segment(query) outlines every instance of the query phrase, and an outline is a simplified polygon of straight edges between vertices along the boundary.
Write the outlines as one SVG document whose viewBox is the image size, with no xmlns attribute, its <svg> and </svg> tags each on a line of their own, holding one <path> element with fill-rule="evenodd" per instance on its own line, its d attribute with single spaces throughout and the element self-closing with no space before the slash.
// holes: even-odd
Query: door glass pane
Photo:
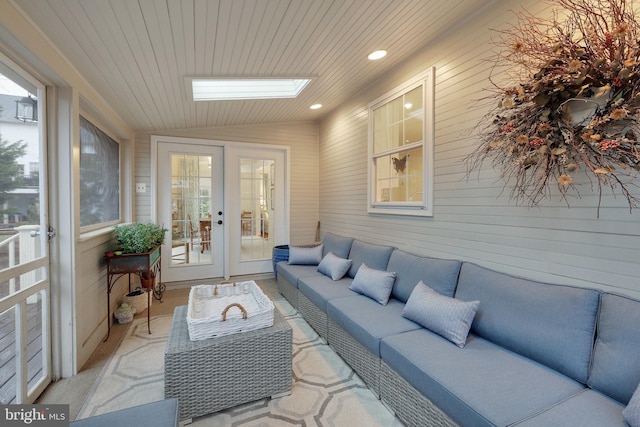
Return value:
<svg viewBox="0 0 640 427">
<path fill-rule="evenodd" d="M 172 218 L 171 231 L 171 266 L 175 266 L 191 264 L 210 264 L 212 259 L 211 254 L 211 201 L 212 175 L 211 171 L 212 157 L 208 156 L 177 154 L 171 154 L 171 214 Z"/>
<path fill-rule="evenodd" d="M 274 202 L 275 192 L 275 161 L 268 159 L 241 159 L 240 176 L 240 225 L 241 229 L 240 236 L 241 260 L 254 260 L 271 258 L 272 254 L 274 238 L 273 227 L 273 219 L 275 215 L 275 206 Z"/>
</svg>

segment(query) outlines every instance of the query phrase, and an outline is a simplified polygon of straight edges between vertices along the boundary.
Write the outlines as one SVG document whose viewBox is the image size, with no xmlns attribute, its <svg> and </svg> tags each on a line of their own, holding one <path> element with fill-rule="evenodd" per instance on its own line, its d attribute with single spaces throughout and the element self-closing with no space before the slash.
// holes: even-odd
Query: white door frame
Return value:
<svg viewBox="0 0 640 427">
<path fill-rule="evenodd" d="M 277 217 L 269 218 L 269 222 L 273 225 L 274 233 L 270 233 L 268 247 L 288 243 L 289 237 L 288 217 L 289 219 L 287 181 L 288 177 L 287 151 L 278 148 L 271 148 L 264 145 L 256 144 L 251 145 L 246 144 L 232 146 L 226 154 L 227 160 L 227 174 L 228 178 L 225 195 L 228 199 L 227 210 L 227 222 L 231 230 L 236 230 L 237 235 L 229 234 L 229 269 L 232 276 L 264 273 L 273 270 L 271 250 L 261 258 L 242 260 L 241 255 L 242 236 L 240 235 L 241 225 L 241 159 L 262 160 L 273 160 L 275 164 L 275 208 L 274 213 L 278 213 Z"/>
<path fill-rule="evenodd" d="M 199 242 L 196 252 L 192 243 L 186 242 L 185 251 L 191 245 L 191 262 L 173 265 L 172 257 L 168 255 L 172 252 L 172 220 L 169 205 L 171 198 L 171 194 L 156 194 L 158 202 L 158 218 L 170 232 L 165 241 L 161 263 L 162 271 L 162 280 L 171 282 L 182 281 L 199 280 L 204 277 L 222 277 L 226 274 L 225 265 L 224 236 L 225 230 L 224 226 L 225 210 L 223 197 L 224 187 L 224 147 L 216 145 L 190 144 L 180 144 L 159 140 L 157 161 L 166 172 L 158 176 L 158 190 L 171 189 L 172 171 L 171 158 L 173 154 L 181 154 L 204 156 L 211 156 L 212 164 L 210 164 L 212 189 L 210 212 L 211 229 L 210 246 L 203 258 L 200 257 L 200 251 L 204 249 Z M 192 218 L 193 222 L 200 221 L 200 218 Z M 218 211 L 222 212 L 221 216 L 217 214 Z M 221 221 L 220 226 L 217 221 Z"/>
<path fill-rule="evenodd" d="M 283 231 L 277 235 L 274 245 L 288 244 L 290 232 L 290 147 L 283 145 L 253 143 L 207 139 L 197 138 L 151 135 L 150 139 L 151 151 L 151 220 L 157 222 L 159 217 L 158 206 L 158 166 L 157 162 L 158 150 L 158 143 L 163 142 L 186 144 L 220 146 L 224 148 L 225 165 L 224 170 L 224 180 L 226 184 L 232 180 L 237 180 L 236 171 L 229 167 L 230 155 L 236 150 L 278 150 L 283 152 L 285 166 L 283 196 L 284 196 L 283 221 Z M 226 255 L 230 253 L 230 241 L 233 237 L 230 232 L 230 228 L 234 222 L 229 220 L 230 216 L 225 213 L 226 219 L 223 223 L 224 242 L 223 249 Z M 227 213 L 236 195 L 231 195 L 229 191 L 224 191 L 224 205 Z M 231 274 L 230 265 L 230 256 L 225 256 L 224 278 L 229 279 Z"/>
</svg>

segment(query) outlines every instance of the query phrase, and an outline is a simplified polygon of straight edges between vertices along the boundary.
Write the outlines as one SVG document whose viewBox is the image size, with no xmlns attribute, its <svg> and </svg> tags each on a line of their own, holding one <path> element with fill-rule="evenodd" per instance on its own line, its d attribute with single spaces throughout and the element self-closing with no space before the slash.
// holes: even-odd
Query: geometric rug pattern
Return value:
<svg viewBox="0 0 640 427">
<path fill-rule="evenodd" d="M 398 427 L 402 425 L 393 415 L 373 394 L 353 371 L 318 335 L 284 298 L 273 299 L 275 306 L 283 315 L 293 329 L 293 358 L 292 363 L 293 381 L 291 394 L 277 399 L 263 399 L 194 419 L 190 427 L 239 426 L 373 426 Z M 147 334 L 146 319 L 136 319 L 130 326 L 126 335 L 103 369 L 79 413 L 77 419 L 164 399 L 164 351 L 173 316 L 152 317 L 152 335 Z"/>
</svg>

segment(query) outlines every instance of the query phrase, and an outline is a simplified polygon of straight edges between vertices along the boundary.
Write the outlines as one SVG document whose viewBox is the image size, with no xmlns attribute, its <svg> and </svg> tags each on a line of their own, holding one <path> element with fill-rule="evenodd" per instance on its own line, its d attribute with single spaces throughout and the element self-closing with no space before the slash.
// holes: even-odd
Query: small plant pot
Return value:
<svg viewBox="0 0 640 427">
<path fill-rule="evenodd" d="M 155 276 L 156 278 L 155 272 L 152 271 L 147 274 L 143 273 L 141 276 L 141 286 L 146 289 L 153 289 L 155 284 Z"/>
</svg>

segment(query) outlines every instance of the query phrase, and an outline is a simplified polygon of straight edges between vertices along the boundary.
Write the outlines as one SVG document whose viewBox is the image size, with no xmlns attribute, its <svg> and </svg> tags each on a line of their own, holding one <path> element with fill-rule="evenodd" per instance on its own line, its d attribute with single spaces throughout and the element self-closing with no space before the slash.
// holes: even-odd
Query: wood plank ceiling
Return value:
<svg viewBox="0 0 640 427">
<path fill-rule="evenodd" d="M 17 4 L 134 131 L 174 129 L 315 120 L 327 113 L 444 32 L 449 31 L 492 0 L 18 0 Z M 248 77 L 314 77 L 312 81 L 297 99 L 192 102 L 186 83 L 186 78 L 195 76 Z M 366 55 L 375 49 L 386 49 L 390 53 L 385 59 L 375 62 L 368 61 Z M 322 110 L 309 110 L 312 103 L 323 103 Z"/>
</svg>

